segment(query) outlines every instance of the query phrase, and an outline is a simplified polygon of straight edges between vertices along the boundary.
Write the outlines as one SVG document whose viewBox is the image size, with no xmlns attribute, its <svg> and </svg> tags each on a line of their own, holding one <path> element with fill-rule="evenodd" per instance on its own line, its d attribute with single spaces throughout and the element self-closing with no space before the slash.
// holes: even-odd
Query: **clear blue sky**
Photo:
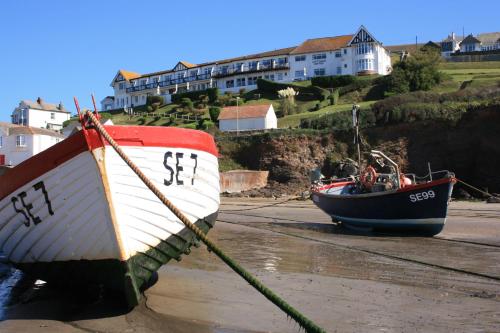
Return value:
<svg viewBox="0 0 500 333">
<path fill-rule="evenodd" d="M 353 33 L 362 23 L 385 45 L 413 43 L 417 34 L 419 41 L 440 40 L 453 31 L 461 35 L 463 26 L 466 34 L 484 32 L 500 31 L 500 1 L 451 2 L 433 1 L 349 1 L 343 2 L 330 0 L 302 1 L 293 0 L 241 1 L 154 1 L 142 0 L 128 1 L 94 0 L 82 1 L 38 1 L 6 0 L 0 2 L 0 70 L 2 82 L 0 89 L 0 121 L 10 121 L 10 114 L 22 98 L 34 100 L 39 96 L 50 102 L 62 102 L 74 113 L 73 96 L 77 96 L 83 106 L 90 106 L 90 93 L 95 92 L 98 101 L 113 92 L 109 85 L 117 70 L 121 68 L 143 73 L 172 68 L 179 59 L 198 63 L 296 45 L 308 38 L 331 36 Z"/>
</svg>

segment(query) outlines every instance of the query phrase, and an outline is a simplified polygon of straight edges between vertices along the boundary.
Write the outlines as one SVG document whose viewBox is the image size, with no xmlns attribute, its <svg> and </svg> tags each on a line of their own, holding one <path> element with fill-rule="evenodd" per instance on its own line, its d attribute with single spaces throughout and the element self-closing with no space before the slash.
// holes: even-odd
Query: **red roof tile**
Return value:
<svg viewBox="0 0 500 333">
<path fill-rule="evenodd" d="M 346 47 L 353 37 L 353 35 L 345 35 L 341 36 L 329 37 L 321 38 L 309 39 L 304 42 L 293 50 L 290 54 L 297 54 L 317 52 L 337 50 L 343 47 Z"/>
</svg>

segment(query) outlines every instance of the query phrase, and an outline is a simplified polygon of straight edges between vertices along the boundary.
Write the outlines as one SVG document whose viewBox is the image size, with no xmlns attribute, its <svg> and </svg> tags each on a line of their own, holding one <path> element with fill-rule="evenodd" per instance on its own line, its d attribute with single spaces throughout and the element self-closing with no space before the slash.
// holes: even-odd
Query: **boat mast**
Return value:
<svg viewBox="0 0 500 333">
<path fill-rule="evenodd" d="M 352 110 L 352 112 L 353 126 L 355 130 L 354 143 L 355 143 L 357 147 L 358 161 L 358 170 L 360 176 L 361 174 L 361 162 L 360 143 L 359 128 L 359 124 L 360 106 L 356 104 L 354 104 Z"/>
</svg>

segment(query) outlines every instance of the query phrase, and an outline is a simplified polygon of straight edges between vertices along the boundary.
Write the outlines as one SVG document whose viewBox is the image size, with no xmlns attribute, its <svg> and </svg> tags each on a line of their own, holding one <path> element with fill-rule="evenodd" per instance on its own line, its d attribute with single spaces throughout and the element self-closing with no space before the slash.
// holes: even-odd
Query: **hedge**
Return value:
<svg viewBox="0 0 500 333">
<path fill-rule="evenodd" d="M 330 114 L 317 118 L 309 118 L 301 119 L 300 128 L 323 129 L 346 130 L 350 130 L 352 127 L 352 110 L 347 110 L 345 111 L 341 111 Z M 365 110 L 360 113 L 360 128 L 364 128 L 371 127 L 375 125 L 375 118 L 374 113 L 370 110 Z"/>
<path fill-rule="evenodd" d="M 314 100 L 318 100 L 323 101 L 330 95 L 329 91 L 320 87 L 314 86 L 302 86 L 296 85 L 292 83 L 280 83 L 263 79 L 257 79 L 257 86 L 260 91 L 272 93 L 276 93 L 280 90 L 290 87 L 299 92 L 299 93 L 296 97 L 297 100 L 305 101 Z"/>
<path fill-rule="evenodd" d="M 175 94 L 172 95 L 172 101 L 173 103 L 177 103 L 183 99 L 184 98 L 188 98 L 192 100 L 197 100 L 199 99 L 201 95 L 207 95 L 210 103 L 214 103 L 218 98 L 218 94 L 219 94 L 218 88 L 207 88 L 209 89 L 198 91 L 193 91 Z"/>
<path fill-rule="evenodd" d="M 360 80 L 356 76 L 350 75 L 338 75 L 336 76 L 324 76 L 314 77 L 311 79 L 311 83 L 313 86 L 317 86 L 325 88 L 336 88 L 346 86 Z"/>
</svg>

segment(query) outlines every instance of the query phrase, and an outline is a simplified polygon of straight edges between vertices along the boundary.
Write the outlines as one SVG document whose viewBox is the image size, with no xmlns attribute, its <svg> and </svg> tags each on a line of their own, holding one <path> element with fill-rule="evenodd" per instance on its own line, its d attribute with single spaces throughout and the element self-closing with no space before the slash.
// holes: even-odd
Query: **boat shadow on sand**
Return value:
<svg viewBox="0 0 500 333">
<path fill-rule="evenodd" d="M 278 222 L 274 222 L 273 225 L 283 227 L 312 231 L 331 234 L 354 236 L 379 237 L 428 237 L 428 235 L 423 232 L 419 232 L 419 230 L 410 230 L 404 231 L 396 229 L 385 229 L 381 230 L 370 228 L 365 228 L 346 225 L 339 223 L 329 223 L 331 224 L 316 222 L 304 222 L 292 223 L 288 222 L 284 223 Z"/>
<path fill-rule="evenodd" d="M 17 270 L 11 269 L 14 276 L 11 283 L 0 283 L 4 289 L 4 297 L 0 301 L 0 320 L 39 319 L 62 321 L 73 321 L 106 318 L 129 314 L 132 310 L 120 296 L 101 289 L 97 287 L 66 289 L 55 288 L 45 283 L 33 279 Z M 157 282 L 158 278 L 156 274 L 145 289 L 149 288 Z"/>
</svg>

